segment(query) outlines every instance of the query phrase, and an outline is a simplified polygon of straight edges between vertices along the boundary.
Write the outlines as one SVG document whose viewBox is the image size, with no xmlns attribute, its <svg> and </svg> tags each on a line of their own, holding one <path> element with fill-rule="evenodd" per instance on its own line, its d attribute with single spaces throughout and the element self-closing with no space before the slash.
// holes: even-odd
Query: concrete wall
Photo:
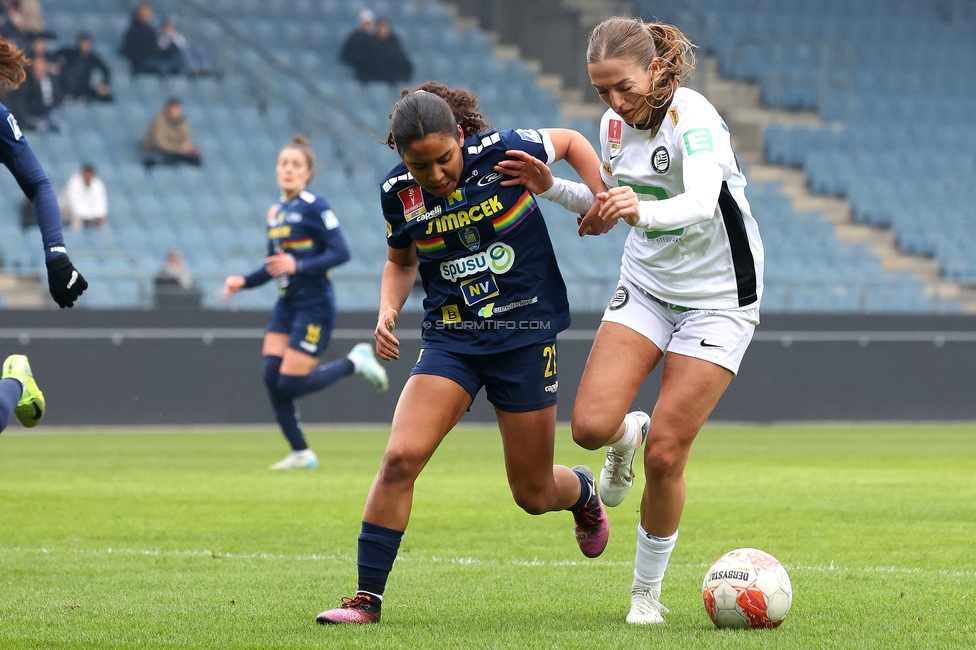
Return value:
<svg viewBox="0 0 976 650">
<path fill-rule="evenodd" d="M 261 380 L 261 339 L 267 314 L 255 313 L 138 311 L 134 312 L 0 311 L 0 355 L 27 353 L 49 404 L 46 425 L 271 423 L 271 413 Z M 765 318 L 735 380 L 716 409 L 712 420 L 733 421 L 830 420 L 976 420 L 976 317 L 799 316 L 770 315 Z M 419 350 L 419 317 L 407 314 L 398 329 L 403 345 L 402 360 L 388 365 L 392 390 L 378 397 L 355 376 L 299 402 L 305 422 L 390 422 L 400 389 Z M 574 315 L 574 326 L 559 339 L 560 420 L 568 421 L 599 314 Z M 371 340 L 374 314 L 343 314 L 324 359 L 339 358 L 358 340 Z M 634 406 L 652 410 L 660 382 L 660 369 L 646 381 Z M 493 410 L 480 394 L 465 420 L 475 422 L 493 421 Z"/>
</svg>

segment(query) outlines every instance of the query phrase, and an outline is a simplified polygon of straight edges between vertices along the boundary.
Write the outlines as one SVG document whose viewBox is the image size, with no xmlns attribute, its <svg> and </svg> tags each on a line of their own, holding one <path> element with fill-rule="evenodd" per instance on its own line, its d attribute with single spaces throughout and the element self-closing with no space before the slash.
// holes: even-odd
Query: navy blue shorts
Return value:
<svg viewBox="0 0 976 650">
<path fill-rule="evenodd" d="M 423 374 L 445 377 L 459 384 L 474 398 L 484 385 L 489 402 L 502 411 L 516 413 L 539 410 L 556 404 L 558 383 L 556 371 L 556 338 L 496 354 L 465 354 L 435 349 L 422 349 L 417 362 L 410 375 Z"/>
<path fill-rule="evenodd" d="M 266 332 L 289 334 L 289 348 L 317 357 L 327 348 L 335 320 L 335 311 L 331 302 L 318 302 L 290 304 L 280 299 L 275 305 Z"/>
</svg>

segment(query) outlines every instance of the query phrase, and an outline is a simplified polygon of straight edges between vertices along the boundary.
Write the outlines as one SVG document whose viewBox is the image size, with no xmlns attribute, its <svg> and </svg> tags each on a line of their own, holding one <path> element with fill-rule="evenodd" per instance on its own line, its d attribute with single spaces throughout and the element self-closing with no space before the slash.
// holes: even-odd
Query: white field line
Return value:
<svg viewBox="0 0 976 650">
<path fill-rule="evenodd" d="M 356 557 L 345 554 L 327 554 L 293 555 L 269 553 L 232 553 L 204 550 L 127 549 L 123 548 L 87 549 L 72 548 L 66 549 L 42 548 L 0 547 L 0 555 L 22 554 L 111 555 L 186 557 L 207 557 L 216 559 L 261 560 L 282 560 L 294 562 L 326 562 L 330 561 L 353 562 Z M 631 567 L 632 561 L 511 559 L 507 560 L 481 559 L 473 557 L 420 557 L 407 555 L 396 558 L 398 563 L 430 563 L 468 565 L 535 567 L 590 566 L 612 566 Z M 837 566 L 832 562 L 828 565 L 811 565 L 789 564 L 785 565 L 789 571 L 826 573 L 869 573 L 935 575 L 959 577 L 976 577 L 976 570 L 927 569 L 918 567 L 879 566 L 853 567 Z M 712 565 L 705 563 L 670 563 L 672 567 L 706 569 Z"/>
</svg>

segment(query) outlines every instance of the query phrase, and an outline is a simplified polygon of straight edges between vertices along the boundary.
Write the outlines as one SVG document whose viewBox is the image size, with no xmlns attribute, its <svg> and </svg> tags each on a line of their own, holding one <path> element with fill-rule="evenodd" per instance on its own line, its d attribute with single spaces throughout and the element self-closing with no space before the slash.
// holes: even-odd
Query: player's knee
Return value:
<svg viewBox="0 0 976 650">
<path fill-rule="evenodd" d="M 276 381 L 275 389 L 279 394 L 290 399 L 294 399 L 299 393 L 303 383 L 303 377 L 279 374 Z"/>
<path fill-rule="evenodd" d="M 672 479 L 681 475 L 687 460 L 687 452 L 684 448 L 669 441 L 659 441 L 648 445 L 645 451 L 644 460 L 645 475 L 648 481 L 657 482 Z"/>
<path fill-rule="evenodd" d="M 619 422 L 613 423 L 605 416 L 596 411 L 574 410 L 571 425 L 573 438 L 577 445 L 587 450 L 596 450 L 606 445 L 619 426 Z"/>
<path fill-rule="evenodd" d="M 548 495 L 544 494 L 542 490 L 538 490 L 519 488 L 513 488 L 513 496 L 517 505 L 530 515 L 540 515 L 545 513 L 551 511 Z"/>
<path fill-rule="evenodd" d="M 269 391 L 276 391 L 280 374 L 280 366 L 282 361 L 282 357 L 272 356 L 265 356 L 264 359 L 262 379 Z"/>
<path fill-rule="evenodd" d="M 423 460 L 408 451 L 402 450 L 387 450 L 384 456 L 379 473 L 379 480 L 387 486 L 413 482 L 419 474 L 423 466 Z"/>
</svg>

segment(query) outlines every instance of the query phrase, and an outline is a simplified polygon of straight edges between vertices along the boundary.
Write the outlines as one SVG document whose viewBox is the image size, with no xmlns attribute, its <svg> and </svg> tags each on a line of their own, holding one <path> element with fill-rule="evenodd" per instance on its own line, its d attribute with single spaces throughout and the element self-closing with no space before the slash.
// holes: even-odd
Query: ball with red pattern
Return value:
<svg viewBox="0 0 976 650">
<path fill-rule="evenodd" d="M 745 548 L 731 551 L 721 556 L 706 573 L 702 588 L 704 606 L 710 618 L 718 628 L 775 628 L 781 624 L 789 611 L 792 601 L 792 586 L 785 568 L 772 555 L 756 549 Z"/>
</svg>

